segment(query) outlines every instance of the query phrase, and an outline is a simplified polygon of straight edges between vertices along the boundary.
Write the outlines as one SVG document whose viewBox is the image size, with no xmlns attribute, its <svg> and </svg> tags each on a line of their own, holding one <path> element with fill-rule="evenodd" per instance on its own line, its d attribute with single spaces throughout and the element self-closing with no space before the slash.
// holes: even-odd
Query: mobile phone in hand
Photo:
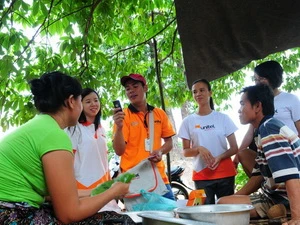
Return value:
<svg viewBox="0 0 300 225">
<path fill-rule="evenodd" d="M 120 110 L 116 111 L 116 113 L 120 111 L 122 111 L 122 109 L 121 104 L 119 100 L 114 100 L 113 102 L 114 108 L 120 108 Z"/>
</svg>

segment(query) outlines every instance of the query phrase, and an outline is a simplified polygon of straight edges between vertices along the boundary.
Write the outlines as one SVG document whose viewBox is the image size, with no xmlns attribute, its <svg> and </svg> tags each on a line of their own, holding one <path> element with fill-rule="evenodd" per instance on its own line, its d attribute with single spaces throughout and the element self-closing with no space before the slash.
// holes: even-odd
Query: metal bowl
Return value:
<svg viewBox="0 0 300 225">
<path fill-rule="evenodd" d="M 192 220 L 178 218 L 175 218 L 175 216 L 173 212 L 154 211 L 150 212 L 144 211 L 146 212 L 138 213 L 138 216 L 142 217 L 142 224 L 145 225 L 178 225 L 176 224 L 183 225 L 217 225 L 214 223 L 203 222 Z"/>
<path fill-rule="evenodd" d="M 199 221 L 212 222 L 218 225 L 249 225 L 250 217 L 250 210 L 254 208 L 252 205 L 244 204 L 217 204 L 215 205 L 206 205 L 186 207 L 182 208 L 178 208 L 174 210 L 180 218 L 195 220 Z"/>
</svg>

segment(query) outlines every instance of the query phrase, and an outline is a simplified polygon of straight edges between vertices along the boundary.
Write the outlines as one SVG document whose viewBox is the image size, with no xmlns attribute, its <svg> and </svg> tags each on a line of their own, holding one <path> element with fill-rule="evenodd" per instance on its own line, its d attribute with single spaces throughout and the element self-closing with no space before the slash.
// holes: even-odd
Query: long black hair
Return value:
<svg viewBox="0 0 300 225">
<path fill-rule="evenodd" d="M 101 107 L 101 103 L 100 103 L 100 107 L 99 111 L 96 115 L 94 122 L 93 122 L 95 126 L 95 132 L 98 128 L 98 127 L 101 123 L 101 118 L 102 112 Z M 100 99 L 98 93 L 94 90 L 90 88 L 84 88 L 82 91 L 82 102 L 84 98 L 85 97 L 91 93 L 95 93 L 97 96 L 99 100 L 99 103 L 100 101 Z M 85 115 L 83 111 L 82 112 L 78 120 L 81 123 L 87 122 L 86 116 Z"/>
<path fill-rule="evenodd" d="M 192 84 L 192 86 L 197 83 L 200 83 L 201 82 L 207 85 L 208 91 L 211 91 L 211 86 L 209 82 L 205 79 L 197 79 L 199 80 L 195 80 Z M 210 105 L 210 107 L 213 111 L 214 110 L 214 106 L 213 99 L 214 98 L 210 97 L 210 103 L 209 101 Z"/>
</svg>

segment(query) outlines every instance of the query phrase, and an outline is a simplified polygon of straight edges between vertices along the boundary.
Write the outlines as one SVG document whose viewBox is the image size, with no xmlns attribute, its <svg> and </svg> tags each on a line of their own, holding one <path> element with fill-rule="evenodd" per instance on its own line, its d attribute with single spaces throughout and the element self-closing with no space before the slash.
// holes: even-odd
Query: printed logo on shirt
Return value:
<svg viewBox="0 0 300 225">
<path fill-rule="evenodd" d="M 200 128 L 203 130 L 210 130 L 215 129 L 214 123 L 213 125 L 207 125 Z"/>
<path fill-rule="evenodd" d="M 196 124 L 195 127 L 195 128 L 200 129 L 201 128 L 200 124 Z"/>
<path fill-rule="evenodd" d="M 161 125 L 161 121 L 159 120 L 155 120 L 154 123 L 160 123 Z"/>
<path fill-rule="evenodd" d="M 131 126 L 137 126 L 139 124 L 138 121 L 133 121 L 132 123 L 131 121 Z"/>
<path fill-rule="evenodd" d="M 275 109 L 275 113 L 273 114 L 277 114 L 280 113 L 278 114 L 283 113 L 287 113 L 288 112 L 289 114 L 290 110 L 286 107 L 282 107 L 278 109 Z"/>
</svg>

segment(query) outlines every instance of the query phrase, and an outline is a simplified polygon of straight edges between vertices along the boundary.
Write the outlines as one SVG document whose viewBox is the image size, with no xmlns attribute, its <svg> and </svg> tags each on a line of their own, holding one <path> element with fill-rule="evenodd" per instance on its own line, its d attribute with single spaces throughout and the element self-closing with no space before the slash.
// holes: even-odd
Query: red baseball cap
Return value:
<svg viewBox="0 0 300 225">
<path fill-rule="evenodd" d="M 123 76 L 120 81 L 121 81 L 121 83 L 124 87 L 126 83 L 129 79 L 131 79 L 137 81 L 139 81 L 143 83 L 145 85 L 146 85 L 146 81 L 144 77 L 142 75 L 138 74 L 130 74 L 127 76 Z"/>
</svg>

